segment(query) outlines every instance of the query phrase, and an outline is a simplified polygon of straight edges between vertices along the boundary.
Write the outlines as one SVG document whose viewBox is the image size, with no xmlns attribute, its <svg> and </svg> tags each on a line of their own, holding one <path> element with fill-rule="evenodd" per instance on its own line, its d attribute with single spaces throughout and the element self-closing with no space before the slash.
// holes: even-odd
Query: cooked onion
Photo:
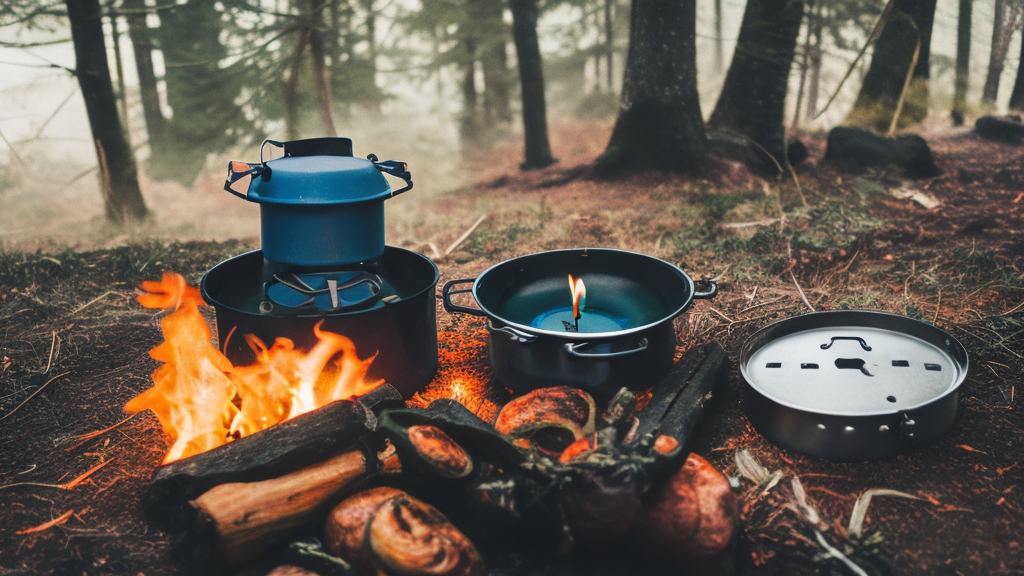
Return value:
<svg viewBox="0 0 1024 576">
<path fill-rule="evenodd" d="M 387 571 L 404 575 L 448 575 L 473 576 L 485 574 L 485 569 L 482 560 L 471 541 L 448 521 L 446 517 L 433 507 L 410 496 L 405 495 L 385 501 L 375 512 L 367 530 L 368 544 L 375 558 Z"/>
</svg>

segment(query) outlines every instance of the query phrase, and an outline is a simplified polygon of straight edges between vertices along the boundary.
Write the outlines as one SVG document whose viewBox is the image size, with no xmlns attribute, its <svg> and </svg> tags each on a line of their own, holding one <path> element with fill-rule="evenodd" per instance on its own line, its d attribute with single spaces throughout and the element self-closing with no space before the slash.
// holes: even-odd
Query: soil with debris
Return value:
<svg viewBox="0 0 1024 576">
<path fill-rule="evenodd" d="M 562 126 L 555 137 L 563 162 L 545 170 L 521 175 L 515 168 L 516 146 L 494 150 L 483 184 L 438 197 L 433 215 L 392 241 L 430 253 L 454 240 L 483 213 L 489 216 L 478 229 L 439 261 L 444 280 L 475 275 L 496 261 L 531 251 L 578 245 L 614 246 L 648 253 L 678 263 L 694 276 L 716 276 L 722 289 L 714 302 L 694 305 L 679 349 L 716 339 L 735 357 L 744 338 L 766 323 L 806 311 L 849 307 L 888 310 L 935 323 L 963 341 L 971 355 L 971 372 L 961 391 L 961 413 L 952 432 L 930 447 L 883 462 L 835 464 L 786 452 L 764 440 L 743 416 L 738 371 L 706 415 L 694 447 L 741 483 L 745 526 L 732 560 L 739 573 L 869 573 L 998 574 L 1023 572 L 1024 418 L 1016 385 L 1024 380 L 1024 148 L 984 141 L 964 133 L 929 137 L 943 175 L 930 180 L 903 180 L 881 173 L 846 174 L 812 164 L 798 169 L 795 178 L 766 181 L 723 159 L 715 173 L 698 179 L 657 173 L 613 182 L 590 181 L 583 164 L 598 154 L 607 129 Z M 165 270 L 179 271 L 195 282 L 213 263 L 256 244 L 251 243 L 146 243 L 88 252 L 0 253 L 0 501 L 0 574 L 178 574 L 168 537 L 140 517 L 139 498 L 166 447 L 156 418 L 146 412 L 124 421 L 123 403 L 149 386 L 149 372 L 157 365 L 146 353 L 161 340 L 157 315 L 134 304 L 133 287 Z M 492 417 L 509 392 L 490 383 L 485 334 L 478 319 L 454 317 L 438 309 L 442 364 L 435 382 L 412 401 L 419 404 L 451 393 L 458 379 L 461 399 L 484 418 Z M 854 502 L 872 487 L 896 490 L 916 497 L 875 496 L 858 537 L 848 530 Z M 595 573 L 586 563 L 519 560 L 519 571 Z M 806 136 L 813 158 L 821 158 L 822 136 Z M 750 454 L 742 475 L 734 462 L 742 449 Z"/>
</svg>

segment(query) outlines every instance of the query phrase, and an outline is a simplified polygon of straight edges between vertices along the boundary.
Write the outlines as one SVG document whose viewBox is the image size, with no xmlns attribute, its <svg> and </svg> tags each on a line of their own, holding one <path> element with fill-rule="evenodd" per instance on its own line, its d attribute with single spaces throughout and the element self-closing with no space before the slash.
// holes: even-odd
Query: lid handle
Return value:
<svg viewBox="0 0 1024 576">
<path fill-rule="evenodd" d="M 413 185 L 412 175 L 408 170 L 405 162 L 395 160 L 379 161 L 377 156 L 370 153 L 367 157 L 379 171 L 401 179 L 406 183 L 406 186 L 392 192 L 391 197 L 399 195 L 412 189 Z"/>
<path fill-rule="evenodd" d="M 254 177 L 262 175 L 265 179 L 269 177 L 271 169 L 263 164 L 251 163 L 239 161 L 230 161 L 228 164 L 228 173 L 224 185 L 224 189 L 234 195 L 249 201 L 248 195 L 248 191 L 251 180 L 240 181 L 247 177 Z"/>
<path fill-rule="evenodd" d="M 824 350 L 830 349 L 836 340 L 848 340 L 857 341 L 864 351 L 871 351 L 872 347 L 868 345 L 864 339 L 860 337 L 848 336 L 833 336 L 829 342 L 821 344 L 820 348 Z"/>
</svg>

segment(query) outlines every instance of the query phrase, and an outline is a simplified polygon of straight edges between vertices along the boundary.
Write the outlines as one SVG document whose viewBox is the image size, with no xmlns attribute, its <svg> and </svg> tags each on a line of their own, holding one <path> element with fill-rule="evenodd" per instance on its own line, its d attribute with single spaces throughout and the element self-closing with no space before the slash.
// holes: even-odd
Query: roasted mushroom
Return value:
<svg viewBox="0 0 1024 576">
<path fill-rule="evenodd" d="M 325 527 L 324 540 L 326 549 L 332 554 L 342 557 L 353 565 L 361 573 L 373 573 L 374 566 L 365 544 L 366 527 L 375 512 L 387 500 L 404 495 L 403 491 L 388 487 L 377 487 L 354 494 L 335 506 L 328 515 Z"/>
<path fill-rule="evenodd" d="M 651 554 L 683 569 L 690 560 L 716 556 L 727 548 L 738 528 L 739 502 L 726 477 L 711 464 L 701 457 L 691 453 L 681 468 L 667 481 L 653 492 L 652 499 L 645 510 L 638 540 Z"/>
<path fill-rule="evenodd" d="M 380 566 L 390 573 L 406 575 L 430 575 L 473 576 L 482 575 L 486 572 L 482 559 L 471 541 L 447 520 L 445 516 L 433 507 L 408 495 L 403 495 L 386 501 L 375 512 L 366 531 L 369 548 Z"/>
<path fill-rule="evenodd" d="M 498 432 L 512 439 L 519 446 L 526 444 L 552 457 L 556 457 L 569 445 L 594 431 L 596 407 L 593 398 L 585 391 L 563 386 L 536 389 L 507 403 L 500 412 L 494 425 Z"/>
<path fill-rule="evenodd" d="M 473 463 L 468 453 L 446 433 L 438 427 L 433 425 L 414 425 L 407 429 L 408 439 L 419 455 L 424 463 L 428 464 L 436 473 L 444 477 L 454 479 L 463 478 L 472 473 Z"/>
</svg>

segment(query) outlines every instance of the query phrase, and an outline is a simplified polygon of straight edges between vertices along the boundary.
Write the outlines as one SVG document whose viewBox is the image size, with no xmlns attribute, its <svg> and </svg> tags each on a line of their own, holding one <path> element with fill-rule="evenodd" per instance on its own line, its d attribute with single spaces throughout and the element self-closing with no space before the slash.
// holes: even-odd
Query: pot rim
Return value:
<svg viewBox="0 0 1024 576">
<path fill-rule="evenodd" d="M 265 317 L 268 315 L 254 314 L 250 311 L 222 303 L 211 296 L 207 287 L 208 278 L 210 273 L 224 264 L 230 261 L 259 253 L 262 254 L 262 249 L 255 249 L 222 260 L 205 272 L 200 282 L 200 291 L 204 301 L 215 308 L 220 308 L 244 315 Z M 434 290 L 440 278 L 440 271 L 436 264 L 429 258 L 417 252 L 396 246 L 386 245 L 384 250 L 392 250 L 406 252 L 420 258 L 431 265 L 433 272 L 433 277 L 431 281 L 415 292 L 385 304 L 385 306 L 394 306 L 416 298 L 429 291 Z M 287 318 L 321 318 L 355 316 L 379 310 L 375 305 L 350 311 L 332 314 L 319 312 L 313 313 L 288 315 Z"/>
<path fill-rule="evenodd" d="M 809 414 L 833 417 L 854 418 L 870 418 L 882 416 L 895 416 L 930 406 L 958 393 L 969 372 L 969 354 L 961 342 L 944 330 L 928 323 L 890 312 L 865 309 L 851 309 L 849 310 L 831 310 L 811 312 L 774 321 L 752 334 L 743 345 L 740 353 L 739 366 L 744 382 L 750 389 L 774 404 L 789 409 Z M 755 341 L 765 333 L 783 324 L 808 317 L 844 316 L 852 313 L 867 314 L 902 321 L 916 322 L 948 340 L 950 348 L 957 348 L 963 352 L 964 357 L 959 374 L 951 386 L 943 393 L 914 405 L 897 409 L 880 410 L 869 412 L 826 411 L 815 410 L 782 400 L 753 383 L 747 369 L 750 358 L 755 349 L 749 349 L 749 343 Z"/>
<path fill-rule="evenodd" d="M 582 342 L 593 340 L 618 338 L 647 330 L 668 321 L 672 321 L 691 307 L 694 301 L 695 285 L 691 277 L 678 266 L 662 259 L 636 252 L 613 248 L 601 248 L 583 247 L 581 248 L 569 248 L 541 251 L 519 256 L 494 264 L 479 274 L 473 282 L 472 293 L 474 300 L 487 317 L 520 331 L 537 336 L 548 336 L 563 340 Z M 689 292 L 688 296 L 676 310 L 656 321 L 627 329 L 609 332 L 587 332 L 583 333 L 563 332 L 541 329 L 514 322 L 494 313 L 481 303 L 477 293 L 480 282 L 487 274 L 501 267 L 543 254 L 564 253 L 578 253 L 576 252 L 616 253 L 629 255 L 655 261 L 666 267 L 682 279 L 687 285 Z"/>
</svg>

